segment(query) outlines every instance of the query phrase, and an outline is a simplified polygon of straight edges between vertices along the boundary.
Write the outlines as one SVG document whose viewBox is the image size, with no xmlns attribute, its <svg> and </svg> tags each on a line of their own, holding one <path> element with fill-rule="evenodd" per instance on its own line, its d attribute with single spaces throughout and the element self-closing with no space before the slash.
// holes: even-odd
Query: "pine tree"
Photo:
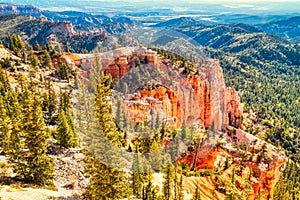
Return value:
<svg viewBox="0 0 300 200">
<path fill-rule="evenodd" d="M 153 140 L 150 148 L 149 161 L 151 166 L 153 170 L 158 172 L 160 170 L 162 163 L 162 152 L 161 148 L 159 144 L 156 140 Z"/>
<path fill-rule="evenodd" d="M 90 178 L 89 183 L 86 189 L 85 196 L 88 199 L 97 200 L 97 199 L 101 200 L 105 199 L 109 200 L 127 198 L 132 195 L 128 178 L 125 172 L 121 170 L 126 166 L 121 158 L 123 154 L 120 148 L 117 147 L 111 143 L 106 136 L 101 126 L 99 126 L 99 120 L 97 119 L 95 106 L 93 104 L 95 96 L 88 90 L 86 86 L 79 82 L 79 90 L 76 95 L 78 102 L 75 107 L 76 111 L 76 118 L 78 130 L 83 139 L 83 143 L 88 151 L 88 158 L 86 164 L 86 171 Z"/>
<path fill-rule="evenodd" d="M 93 90 L 96 91 L 99 79 L 100 79 L 101 75 L 102 68 L 102 64 L 101 59 L 99 54 L 99 50 L 100 49 L 96 48 L 93 53 L 94 59 L 94 61 L 92 66 L 90 70 L 90 79 L 91 85 Z"/>
<path fill-rule="evenodd" d="M 181 175 L 180 178 L 178 185 L 178 200 L 183 200 L 184 199 L 183 186 L 183 175 Z"/>
<path fill-rule="evenodd" d="M 0 95 L 0 129 L 2 142 L 2 146 L 6 155 L 11 166 L 14 167 L 17 163 L 21 155 L 21 143 L 20 139 L 22 122 L 20 118 L 21 114 L 21 108 L 18 101 L 16 93 L 12 90 L 8 90 Z M 1 88 L 2 84 L 0 87 Z"/>
<path fill-rule="evenodd" d="M 117 106 L 116 115 L 116 119 L 115 122 L 116 120 L 116 124 L 120 129 L 122 127 L 121 120 L 121 100 L 119 96 L 117 99 Z"/>
<path fill-rule="evenodd" d="M 68 123 L 68 121 L 66 117 L 65 112 L 63 109 L 61 109 L 58 116 L 58 129 L 57 138 L 56 138 L 59 144 L 67 148 L 73 147 L 76 146 L 76 139 Z"/>
<path fill-rule="evenodd" d="M 25 133 L 24 136 L 24 149 L 28 149 L 28 152 L 23 152 L 25 153 L 22 162 L 21 167 L 23 168 L 22 175 L 19 171 L 19 175 L 24 178 L 24 180 L 32 182 L 36 184 L 45 185 L 53 184 L 52 182 L 54 169 L 53 166 L 53 159 L 46 155 L 47 151 L 47 142 L 49 135 L 46 130 L 46 126 L 44 122 L 41 101 L 36 94 L 31 94 L 27 89 L 24 93 L 24 103 L 23 105 L 26 112 L 25 113 L 23 127 Z"/>
<path fill-rule="evenodd" d="M 9 58 L 5 58 L 2 64 L 2 67 L 7 69 L 8 68 L 13 68 L 13 66 L 10 59 Z"/>
<path fill-rule="evenodd" d="M 54 119 L 54 115 L 56 111 L 57 104 L 56 93 L 53 87 L 53 86 L 49 80 L 46 84 L 46 90 L 48 90 L 48 91 L 44 93 L 43 110 L 47 112 L 49 117 L 48 122 L 49 123 L 53 124 Z"/>
<path fill-rule="evenodd" d="M 30 61 L 31 61 L 31 66 L 35 71 L 39 69 L 38 65 L 39 63 L 39 61 L 37 55 L 33 54 Z"/>
<path fill-rule="evenodd" d="M 132 185 L 133 193 L 137 199 L 146 199 L 152 195 L 149 194 L 153 191 L 152 184 L 152 170 L 150 166 L 148 165 L 147 161 L 143 155 L 139 152 L 143 149 L 139 146 L 141 146 L 141 143 L 137 140 L 135 140 L 134 145 L 134 150 L 132 166 L 131 172 L 132 176 Z"/>
<path fill-rule="evenodd" d="M 54 66 L 52 66 L 52 62 L 51 57 L 47 50 L 44 50 L 43 61 L 43 65 L 49 69 L 50 69 Z"/>
<path fill-rule="evenodd" d="M 8 77 L 7 72 L 7 71 L 2 68 L 1 63 L 0 66 L 0 95 L 5 96 L 6 92 L 10 90 L 11 88 Z"/>
<path fill-rule="evenodd" d="M 122 88 L 125 95 L 128 94 L 128 84 L 125 82 L 123 82 L 123 88 Z"/>
<path fill-rule="evenodd" d="M 87 199 L 96 200 L 101 200 L 105 199 L 109 200 L 122 199 L 127 198 L 131 196 L 131 192 L 129 182 L 126 177 L 125 172 L 121 171 L 118 169 L 109 166 L 97 159 L 90 156 L 87 162 L 87 172 L 90 177 L 89 183 L 86 189 L 85 195 Z"/>
<path fill-rule="evenodd" d="M 169 164 L 166 168 L 164 174 L 163 191 L 164 198 L 165 200 L 169 200 L 173 199 L 174 195 L 173 196 L 174 190 L 173 192 L 174 184 L 174 166 L 171 164 Z"/>
<path fill-rule="evenodd" d="M 156 200 L 160 199 L 158 195 L 157 194 L 156 187 L 153 186 L 152 181 L 153 178 L 152 173 L 152 169 L 149 167 L 148 166 L 147 173 L 144 178 L 145 178 L 145 181 L 143 185 L 142 192 L 142 200 Z"/>
<path fill-rule="evenodd" d="M 185 140 L 187 135 L 186 124 L 185 119 L 182 124 L 181 131 L 181 139 L 184 141 Z"/>
<path fill-rule="evenodd" d="M 235 170 L 233 168 L 231 179 L 231 182 L 234 186 L 235 184 Z"/>
<path fill-rule="evenodd" d="M 201 195 L 200 191 L 199 184 L 197 183 L 194 195 L 193 196 L 192 200 L 201 200 Z"/>
<path fill-rule="evenodd" d="M 21 51 L 24 47 L 25 46 L 24 42 L 21 39 L 19 35 L 13 34 L 8 36 L 8 45 L 9 49 L 13 51 L 16 55 L 21 57 Z"/>
<path fill-rule="evenodd" d="M 39 93 L 32 93 L 36 90 L 28 85 L 26 85 L 24 91 L 20 92 L 11 90 L 6 94 L 5 98 L 1 98 L 1 108 L 2 112 L 1 117 L 6 124 L 5 126 L 1 126 L 4 132 L 4 150 L 7 156 L 10 165 L 19 178 L 39 185 L 52 184 L 53 172 L 53 160 L 46 155 L 47 147 L 47 140 L 50 136 L 46 131 L 46 126 L 44 122 L 41 104 L 40 95 Z"/>
<path fill-rule="evenodd" d="M 161 123 L 158 111 L 157 113 L 155 127 L 155 128 L 157 131 L 160 127 Z"/>
<path fill-rule="evenodd" d="M 78 90 L 75 94 L 75 98 L 77 99 L 78 103 L 76 103 L 74 107 L 76 115 L 75 114 L 76 121 L 77 126 L 76 127 L 83 140 L 83 143 L 87 148 L 91 146 L 95 133 L 97 133 L 99 129 L 98 121 L 96 117 L 95 109 L 94 104 L 94 94 L 89 91 L 86 85 L 82 84 L 80 80 L 79 81 L 78 86 Z"/>
<path fill-rule="evenodd" d="M 16 168 L 19 160 L 22 156 L 21 151 L 22 120 L 20 116 L 22 113 L 20 104 L 18 98 L 19 93 L 15 92 L 10 86 L 8 79 L 5 75 L 3 76 L 4 71 L 1 69 L 0 92 L 1 90 L 0 99 L 0 112 L 1 110 L 0 119 L 0 131 L 2 134 L 2 145 L 7 158 L 11 167 L 14 169 Z"/>
<path fill-rule="evenodd" d="M 67 41 L 65 48 L 65 52 L 69 53 L 70 51 L 69 43 Z"/>
<path fill-rule="evenodd" d="M 36 51 L 41 51 L 42 49 L 39 43 L 38 42 L 37 40 L 33 46 L 33 49 Z"/>
<path fill-rule="evenodd" d="M 121 134 L 117 131 L 116 125 L 112 114 L 112 106 L 110 102 L 110 98 L 112 98 L 112 93 L 110 89 L 110 87 L 112 80 L 110 75 L 108 76 L 102 74 L 99 80 L 96 93 L 95 100 L 95 105 L 96 113 L 100 127 L 103 132 L 110 141 L 114 144 L 120 147 L 122 146 L 122 138 Z"/>
<path fill-rule="evenodd" d="M 64 63 L 60 63 L 60 68 L 58 72 L 58 75 L 63 79 L 68 81 L 69 83 L 69 67 Z"/>
<path fill-rule="evenodd" d="M 77 90 L 79 86 L 78 80 L 78 76 L 76 70 L 74 73 L 74 89 Z"/>
<path fill-rule="evenodd" d="M 48 42 L 44 47 L 44 49 L 48 52 L 50 52 L 51 48 L 50 50 L 50 46 Z"/>
<path fill-rule="evenodd" d="M 122 122 L 122 127 L 125 132 L 130 129 L 129 128 L 130 123 L 125 113 L 123 113 Z"/>
<path fill-rule="evenodd" d="M 135 145 L 135 149 L 133 157 L 132 170 L 132 185 L 133 193 L 136 197 L 136 198 L 140 199 L 142 194 L 143 177 L 142 172 L 140 160 L 140 154 L 138 150 L 138 145 Z"/>
<path fill-rule="evenodd" d="M 74 147 L 78 146 L 78 141 L 76 128 L 74 123 L 73 110 L 70 101 L 70 97 L 68 93 L 66 92 L 61 92 L 60 95 L 60 108 L 58 118 L 58 130 L 57 139 L 59 144 L 67 148 Z"/>
</svg>

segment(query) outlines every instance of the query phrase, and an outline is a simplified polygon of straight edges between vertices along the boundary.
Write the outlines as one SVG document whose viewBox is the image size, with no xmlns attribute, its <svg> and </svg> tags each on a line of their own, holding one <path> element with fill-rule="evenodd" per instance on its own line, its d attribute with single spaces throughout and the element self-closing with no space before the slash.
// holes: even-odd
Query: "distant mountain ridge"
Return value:
<svg viewBox="0 0 300 200">
<path fill-rule="evenodd" d="M 168 20 L 164 22 L 159 23 L 151 26 L 152 27 L 170 27 L 184 25 L 192 25 L 199 24 L 199 22 L 193 18 L 191 17 L 179 17 L 181 18 L 176 18 Z"/>
<path fill-rule="evenodd" d="M 293 65 L 300 65 L 300 59 L 299 46 L 292 44 L 278 36 L 269 34 L 266 33 L 253 26 L 242 24 L 219 24 L 212 26 L 206 26 L 202 25 L 188 26 L 175 27 L 174 30 L 187 36 L 188 40 L 192 40 L 198 43 L 198 45 L 221 50 L 228 53 L 234 54 L 240 58 L 243 61 L 247 63 L 258 64 L 264 62 L 273 62 L 275 61 L 279 63 Z M 164 34 L 151 44 L 158 45 L 171 45 L 171 42 L 175 41 L 180 37 L 176 37 Z"/>
<path fill-rule="evenodd" d="M 300 42 L 300 16 L 294 16 L 296 17 L 292 17 L 285 20 L 275 21 L 266 24 L 258 25 L 257 27 L 268 33 L 273 34 L 275 34 L 291 42 Z"/>
<path fill-rule="evenodd" d="M 29 5 L 24 5 L 4 4 L 0 4 L 0 14 L 11 14 L 24 15 L 36 17 L 45 17 L 49 20 L 52 20 L 57 22 L 68 21 L 72 22 L 73 25 L 90 26 L 99 26 L 106 25 L 110 23 L 118 23 L 134 25 L 136 22 L 126 17 L 114 17 L 112 18 L 107 16 L 101 15 L 94 15 L 87 13 L 75 11 L 65 11 L 59 12 L 44 10 L 42 10 L 36 7 Z"/>
<path fill-rule="evenodd" d="M 50 20 L 43 18 L 37 18 L 29 16 L 17 15 L 0 15 L 0 39 L 7 41 L 7 35 L 14 33 L 20 35 L 22 39 L 33 45 L 37 42 L 43 46 L 47 44 L 53 45 L 57 51 L 61 51 L 63 49 L 67 46 L 69 46 L 71 52 L 82 52 L 83 49 L 87 49 L 89 51 L 93 50 L 98 44 L 109 38 L 109 40 L 102 45 L 106 46 L 113 46 L 116 40 L 117 41 L 116 37 L 123 34 L 127 31 L 132 29 L 132 25 L 125 23 L 115 23 L 111 22 L 98 27 L 91 27 L 90 31 L 88 26 L 84 27 L 74 26 L 71 22 L 67 21 L 59 22 L 54 22 Z"/>
<path fill-rule="evenodd" d="M 28 15 L 37 16 L 41 15 L 42 12 L 43 11 L 33 6 L 29 5 L 16 5 L 7 3 L 3 3 L 1 4 L 0 5 L 0 14 L 15 14 Z"/>
</svg>

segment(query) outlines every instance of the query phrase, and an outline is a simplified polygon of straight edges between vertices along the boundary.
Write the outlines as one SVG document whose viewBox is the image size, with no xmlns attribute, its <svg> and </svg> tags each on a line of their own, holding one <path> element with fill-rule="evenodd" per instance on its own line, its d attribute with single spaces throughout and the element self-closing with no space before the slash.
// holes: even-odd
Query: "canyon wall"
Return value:
<svg viewBox="0 0 300 200">
<path fill-rule="evenodd" d="M 229 186 L 234 172 L 235 176 L 235 186 L 239 189 L 240 193 L 244 191 L 247 184 L 246 180 L 250 183 L 252 187 L 247 196 L 250 199 L 256 199 L 261 192 L 262 199 L 271 199 L 275 185 L 278 180 L 287 160 L 284 152 L 258 138 L 239 129 L 232 128 L 232 135 L 224 133 L 222 137 L 216 138 L 213 146 L 207 137 L 197 149 L 193 149 L 182 154 L 181 158 L 178 158 L 177 162 L 183 162 L 191 167 L 195 159 L 196 163 L 195 167 L 198 169 L 209 169 L 213 170 L 219 167 L 222 171 L 222 175 L 218 178 Z M 243 146 L 246 148 L 239 148 L 239 146 Z M 207 183 L 205 181 L 203 185 L 204 187 Z M 251 172 L 251 177 L 249 180 L 249 175 Z"/>
<path fill-rule="evenodd" d="M 162 85 L 154 89 L 144 89 L 139 91 L 135 98 L 129 98 L 130 102 L 125 110 L 127 110 L 128 114 L 135 123 L 137 120 L 141 120 L 141 117 L 136 118 L 139 109 L 144 110 L 138 106 L 142 102 L 149 107 L 148 112 L 143 111 L 141 115 L 146 117 L 141 121 L 152 118 L 151 115 L 155 116 L 160 115 L 160 118 L 172 123 L 179 128 L 184 120 L 188 126 L 189 125 L 196 123 L 203 127 L 210 127 L 215 130 L 221 130 L 227 125 L 231 125 L 235 127 L 240 127 L 242 118 L 241 118 L 243 111 L 237 92 L 232 88 L 226 88 L 223 76 L 222 70 L 217 60 L 210 60 L 209 65 L 200 68 L 201 74 L 188 77 L 180 75 L 175 79 L 173 79 L 174 85 L 172 88 Z M 152 101 L 148 101 L 150 97 Z"/>
<path fill-rule="evenodd" d="M 103 70 L 105 74 L 110 74 L 115 78 L 120 80 L 128 75 L 131 69 L 136 68 L 137 64 L 141 68 L 149 65 L 156 69 L 161 75 L 159 82 L 164 83 L 164 79 L 172 79 L 172 86 L 161 83 L 159 87 L 147 89 L 140 89 L 133 95 L 129 95 L 124 99 L 122 107 L 133 122 L 153 120 L 157 115 L 161 119 L 174 125 L 179 128 L 184 120 L 188 126 L 195 123 L 204 128 L 210 127 L 215 130 L 223 130 L 227 125 L 231 125 L 237 128 L 241 127 L 243 109 L 237 92 L 232 88 L 226 88 L 223 76 L 223 72 L 218 60 L 207 59 L 202 66 L 198 67 L 199 74 L 188 76 L 181 73 L 180 69 L 170 69 L 170 66 L 166 66 L 154 52 L 145 48 L 137 47 L 139 48 L 125 48 L 111 52 L 103 53 L 110 56 L 109 63 L 105 55 L 102 59 Z M 67 60 L 69 66 L 79 65 L 83 67 L 84 71 L 89 71 L 90 67 L 94 63 L 92 55 L 83 55 L 80 62 L 77 56 L 75 60 L 71 55 L 68 56 L 64 55 L 64 60 Z M 175 74 L 167 78 L 168 70 L 172 70 Z"/>
</svg>

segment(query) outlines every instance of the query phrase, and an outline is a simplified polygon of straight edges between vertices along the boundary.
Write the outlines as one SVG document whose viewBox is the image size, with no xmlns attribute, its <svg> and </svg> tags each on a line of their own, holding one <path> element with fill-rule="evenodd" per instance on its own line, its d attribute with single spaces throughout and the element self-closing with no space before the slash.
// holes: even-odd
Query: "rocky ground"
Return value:
<svg viewBox="0 0 300 200">
<path fill-rule="evenodd" d="M 83 153 L 81 148 L 65 149 L 55 145 L 51 145 L 51 152 L 50 156 L 54 158 L 54 166 L 55 170 L 54 187 L 39 188 L 35 186 L 29 186 L 16 182 L 12 179 L 9 184 L 5 185 L 0 185 L 0 200 L 35 200 L 52 199 L 75 200 L 82 199 L 81 196 L 88 182 L 88 178 L 84 174 L 84 161 L 85 157 Z M 0 156 L 0 164 L 6 163 L 6 160 L 4 156 Z M 7 169 L 5 173 L 13 176 L 11 169 Z M 1 170 L 0 172 L 0 179 L 4 177 L 3 175 L 1 178 Z"/>
<path fill-rule="evenodd" d="M 81 199 L 77 192 L 61 188 L 56 191 L 51 190 L 47 189 L 35 188 L 14 188 L 14 186 L 0 186 L 0 199 L 3 200 L 49 200 L 53 199 L 58 200 L 56 199 L 63 200 L 77 200 Z"/>
</svg>

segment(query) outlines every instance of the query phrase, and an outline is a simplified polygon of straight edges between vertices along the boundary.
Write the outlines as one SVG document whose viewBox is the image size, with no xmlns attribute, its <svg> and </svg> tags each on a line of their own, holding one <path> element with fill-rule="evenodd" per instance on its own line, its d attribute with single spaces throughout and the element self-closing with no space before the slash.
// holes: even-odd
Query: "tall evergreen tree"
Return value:
<svg viewBox="0 0 300 200">
<path fill-rule="evenodd" d="M 186 124 L 185 120 L 184 120 L 181 127 L 181 139 L 184 141 L 186 139 L 187 133 Z"/>
<path fill-rule="evenodd" d="M 174 185 L 174 168 L 173 164 L 168 164 L 166 168 L 164 174 L 163 191 L 164 199 L 166 200 L 170 200 L 174 198 L 174 189 L 173 191 Z"/>
<path fill-rule="evenodd" d="M 12 90 L 8 90 L 0 96 L 0 112 L 1 110 L 0 119 L 0 131 L 2 134 L 2 140 L 3 140 L 2 144 L 4 151 L 6 154 L 10 165 L 14 168 L 16 167 L 21 156 L 21 138 L 22 122 L 20 117 L 22 113 L 21 111 L 21 107 L 18 101 L 17 94 Z"/>
<path fill-rule="evenodd" d="M 69 81 L 69 69 L 68 65 L 64 63 L 60 63 L 60 67 L 58 73 L 59 76 L 63 79 Z"/>
<path fill-rule="evenodd" d="M 41 51 L 42 49 L 42 48 L 38 42 L 39 41 L 36 41 L 33 46 L 33 49 L 36 51 Z"/>
<path fill-rule="evenodd" d="M 70 126 L 69 125 L 65 112 L 63 109 L 61 109 L 58 116 L 58 129 L 57 138 L 56 138 L 59 144 L 67 148 L 71 147 L 75 147 L 77 144 L 75 136 Z"/>
<path fill-rule="evenodd" d="M 121 120 L 121 100 L 119 96 L 117 99 L 117 106 L 116 115 L 116 119 L 115 122 L 116 120 L 116 124 L 120 129 L 122 127 Z"/>
<path fill-rule="evenodd" d="M 70 147 L 74 147 L 78 145 L 78 140 L 76 128 L 74 123 L 73 110 L 72 106 L 70 102 L 70 93 L 65 92 L 61 92 L 60 95 L 60 106 L 58 118 L 58 128 L 57 139 L 59 143 L 60 144 L 68 148 Z"/>
<path fill-rule="evenodd" d="M 19 35 L 13 34 L 12 35 L 8 35 L 8 48 L 13 51 L 16 55 L 21 57 L 21 53 L 22 47 L 23 49 L 25 45 L 23 41 L 22 40 Z"/>
<path fill-rule="evenodd" d="M 54 119 L 54 114 L 56 113 L 57 105 L 56 93 L 53 87 L 53 86 L 49 80 L 46 84 L 46 91 L 43 95 L 43 111 L 46 111 L 48 114 L 49 118 L 47 123 L 53 123 Z"/>
<path fill-rule="evenodd" d="M 37 94 L 33 94 L 26 89 L 24 92 L 23 104 L 23 108 L 25 112 L 23 127 L 25 133 L 24 136 L 24 149 L 28 149 L 28 153 L 25 150 L 23 159 L 20 165 L 23 170 L 19 171 L 19 175 L 28 181 L 43 185 L 47 184 L 53 184 L 52 182 L 54 169 L 53 166 L 53 159 L 46 155 L 49 135 L 46 130 L 46 126 L 43 118 L 42 107 L 42 102 Z"/>
<path fill-rule="evenodd" d="M 180 178 L 177 186 L 178 194 L 178 200 L 183 200 L 184 198 L 184 196 L 183 189 L 184 191 L 183 186 L 183 175 L 180 175 Z"/>
<path fill-rule="evenodd" d="M 201 200 L 201 195 L 199 185 L 199 183 L 197 183 L 194 195 L 193 196 L 192 200 Z"/>
<path fill-rule="evenodd" d="M 50 69 L 54 66 L 52 66 L 52 62 L 51 57 L 47 50 L 44 50 L 43 61 L 43 65 L 48 68 Z"/>
<path fill-rule="evenodd" d="M 112 144 L 110 140 L 106 136 L 104 130 L 108 130 L 100 126 L 100 122 L 105 123 L 104 121 L 99 121 L 96 114 L 96 107 L 93 103 L 96 97 L 88 90 L 86 86 L 79 82 L 79 90 L 76 95 L 78 102 L 75 107 L 76 111 L 76 118 L 78 131 L 83 139 L 83 143 L 88 151 L 87 155 L 86 170 L 87 174 L 91 177 L 85 193 L 86 198 L 94 200 L 104 200 L 128 198 L 131 194 L 130 184 L 126 173 L 122 170 L 125 166 L 121 157 L 123 153 L 121 149 Z M 101 111 L 100 115 L 105 115 L 107 114 L 112 115 L 112 113 L 104 113 L 112 110 L 106 109 Z M 106 103 L 109 103 L 106 98 Z"/>
<path fill-rule="evenodd" d="M 102 74 L 99 80 L 96 93 L 95 100 L 95 104 L 96 114 L 98 119 L 99 125 L 101 129 L 108 139 L 114 144 L 120 147 L 121 147 L 123 142 L 122 141 L 123 138 L 120 132 L 117 131 L 117 128 L 113 117 L 112 110 L 112 106 L 110 100 L 112 97 L 112 93 L 110 87 L 112 80 L 111 76 Z"/>
<path fill-rule="evenodd" d="M 130 186 L 125 174 L 122 170 L 114 168 L 107 165 L 100 160 L 89 155 L 87 163 L 87 173 L 90 177 L 89 183 L 86 189 L 85 195 L 88 199 L 95 200 L 111 200 L 128 198 L 131 194 Z"/>
<path fill-rule="evenodd" d="M 31 66 L 35 71 L 39 69 L 39 66 L 38 68 L 39 61 L 37 55 L 33 54 L 31 57 L 31 61 L 30 59 L 31 63 Z"/>
<path fill-rule="evenodd" d="M 140 199 L 142 197 L 142 193 L 144 178 L 144 172 L 143 170 L 141 156 L 139 150 L 139 143 L 136 139 L 134 150 L 132 166 L 132 185 L 133 193 L 136 197 Z"/>
<path fill-rule="evenodd" d="M 99 50 L 100 49 L 96 48 L 93 53 L 94 59 L 94 61 L 90 71 L 90 79 L 91 85 L 93 90 L 96 91 L 99 79 L 100 79 L 102 70 L 102 64 L 100 56 Z"/>
<path fill-rule="evenodd" d="M 69 53 L 70 51 L 69 43 L 67 41 L 65 48 L 65 52 Z"/>
<path fill-rule="evenodd" d="M 1 124 L 0 126 L 4 133 L 4 150 L 7 156 L 9 162 L 14 171 L 20 179 L 42 185 L 48 184 L 52 184 L 53 172 L 53 160 L 46 155 L 47 149 L 47 140 L 50 136 L 46 131 L 46 126 L 44 122 L 41 103 L 40 94 L 28 84 L 27 84 L 22 92 L 10 90 L 5 96 L 5 98 L 1 98 L 1 105 L 0 107 L 2 112 L 0 121 L 6 123 L 5 125 Z"/>
<path fill-rule="evenodd" d="M 155 140 L 153 140 L 150 148 L 149 161 L 151 166 L 153 170 L 158 172 L 160 170 L 162 163 L 162 151 L 159 143 Z"/>
</svg>

